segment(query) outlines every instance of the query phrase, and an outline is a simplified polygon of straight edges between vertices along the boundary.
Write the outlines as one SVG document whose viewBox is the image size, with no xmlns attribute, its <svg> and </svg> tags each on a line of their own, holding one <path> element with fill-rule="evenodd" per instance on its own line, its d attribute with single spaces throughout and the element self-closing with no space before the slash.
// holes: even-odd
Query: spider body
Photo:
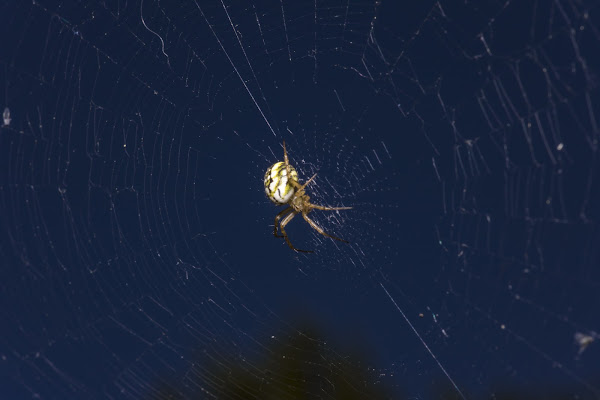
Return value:
<svg viewBox="0 0 600 400">
<path fill-rule="evenodd" d="M 298 181 L 298 175 L 296 170 L 290 166 L 290 172 L 291 179 L 288 178 L 286 166 L 284 162 L 277 162 L 270 167 L 267 171 L 264 178 L 265 192 L 271 201 L 279 205 L 286 204 L 293 195 L 296 188 L 290 181 Z"/>
<path fill-rule="evenodd" d="M 328 207 L 317 205 L 310 203 L 310 197 L 306 194 L 305 189 L 308 185 L 316 176 L 316 174 L 303 184 L 299 184 L 298 173 L 291 165 L 290 166 L 285 146 L 285 142 L 283 142 L 284 154 L 284 162 L 278 162 L 274 164 L 267 170 L 264 180 L 265 191 L 270 200 L 278 205 L 289 205 L 275 217 L 274 234 L 275 237 L 283 237 L 290 248 L 298 252 L 312 253 L 312 251 L 296 249 L 291 243 L 284 229 L 294 216 L 301 213 L 303 217 L 310 226 L 321 234 L 336 240 L 348 243 L 344 240 L 327 233 L 307 216 L 314 209 L 330 211 L 351 209 L 351 207 Z M 278 234 L 279 229 L 282 235 Z"/>
</svg>

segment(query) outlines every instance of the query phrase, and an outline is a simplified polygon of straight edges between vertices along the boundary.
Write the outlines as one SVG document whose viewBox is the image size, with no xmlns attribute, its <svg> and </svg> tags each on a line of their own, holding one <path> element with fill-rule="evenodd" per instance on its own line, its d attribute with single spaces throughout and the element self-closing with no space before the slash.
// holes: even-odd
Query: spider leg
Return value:
<svg viewBox="0 0 600 400">
<path fill-rule="evenodd" d="M 352 207 L 329 207 L 317 205 L 310 203 L 309 204 L 310 208 L 312 209 L 316 209 L 329 211 L 338 210 L 343 210 L 352 209 Z M 310 179 L 301 186 L 299 192 L 300 192 L 305 189 L 306 186 L 315 178 L 317 174 L 315 173 Z"/>
<path fill-rule="evenodd" d="M 340 238 L 334 236 L 327 233 L 321 228 L 313 221 L 309 218 L 305 212 L 303 212 L 302 215 L 305 220 L 310 224 L 310 226 L 321 234 L 328 237 L 345 243 L 349 243 L 349 242 Z"/>
<path fill-rule="evenodd" d="M 285 145 L 285 141 L 283 139 L 284 159 L 284 160 L 286 168 L 286 175 L 288 179 L 288 182 L 292 184 L 295 188 L 299 189 L 301 185 L 296 181 L 291 179 L 292 175 L 291 173 L 291 169 Z"/>
<path fill-rule="evenodd" d="M 308 186 L 309 183 L 315 178 L 317 174 L 315 173 L 313 176 L 300 187 L 299 190 L 300 191 L 304 190 L 306 186 Z"/>
<path fill-rule="evenodd" d="M 277 237 L 283 237 L 282 235 L 278 235 L 277 231 L 278 231 L 279 220 L 287 214 L 293 211 L 293 209 L 292 207 L 288 207 L 286 208 L 276 215 L 275 219 L 274 228 L 274 236 Z"/>
<path fill-rule="evenodd" d="M 309 253 L 313 253 L 313 251 L 303 250 L 295 248 L 291 243 L 286 232 L 285 231 L 285 227 L 292 219 L 297 213 L 298 212 L 293 211 L 291 214 L 287 215 L 281 223 L 280 225 L 280 229 L 282 234 L 286 241 L 286 242 L 291 249 L 297 252 Z"/>
<path fill-rule="evenodd" d="M 328 211 L 339 210 L 343 210 L 352 209 L 352 207 L 329 207 L 317 205 L 311 203 L 310 206 L 311 209 L 316 209 Z"/>
<path fill-rule="evenodd" d="M 283 141 L 284 158 L 284 159 L 286 166 L 286 168 L 289 164 L 289 162 L 286 150 L 285 141 L 284 139 Z"/>
</svg>

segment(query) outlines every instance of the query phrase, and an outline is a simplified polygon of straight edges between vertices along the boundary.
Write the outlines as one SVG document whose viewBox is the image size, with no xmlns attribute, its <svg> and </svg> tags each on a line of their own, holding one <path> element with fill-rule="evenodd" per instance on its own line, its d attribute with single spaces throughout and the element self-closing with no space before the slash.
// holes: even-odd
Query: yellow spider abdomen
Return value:
<svg viewBox="0 0 600 400">
<path fill-rule="evenodd" d="M 277 204 L 286 204 L 295 192 L 295 188 L 289 181 L 287 174 L 286 166 L 284 162 L 277 162 L 268 169 L 265 175 L 264 180 L 265 192 L 271 201 Z M 298 175 L 296 170 L 291 165 L 290 168 L 291 180 L 298 182 Z"/>
</svg>

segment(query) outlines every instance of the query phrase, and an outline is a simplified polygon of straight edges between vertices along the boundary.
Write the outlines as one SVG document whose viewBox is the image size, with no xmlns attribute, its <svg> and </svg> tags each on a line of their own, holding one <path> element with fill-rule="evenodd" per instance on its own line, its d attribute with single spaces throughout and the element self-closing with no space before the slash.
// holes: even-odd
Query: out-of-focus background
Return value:
<svg viewBox="0 0 600 400">
<path fill-rule="evenodd" d="M 0 7 L 0 222 L 0 397 L 10 399 L 182 399 L 569 398 L 600 398 L 600 202 L 598 152 L 600 130 L 598 2 L 577 0 L 501 1 L 282 0 L 54 1 L 4 2 Z M 314 254 L 296 253 L 272 233 L 275 214 L 282 210 L 267 199 L 262 182 L 267 167 L 283 159 L 283 141 L 302 182 L 317 173 L 308 190 L 314 204 L 353 207 L 339 212 L 314 211 L 311 215 L 324 230 L 351 243 L 336 242 L 317 233 L 299 216 L 286 229 L 293 244 Z"/>
</svg>

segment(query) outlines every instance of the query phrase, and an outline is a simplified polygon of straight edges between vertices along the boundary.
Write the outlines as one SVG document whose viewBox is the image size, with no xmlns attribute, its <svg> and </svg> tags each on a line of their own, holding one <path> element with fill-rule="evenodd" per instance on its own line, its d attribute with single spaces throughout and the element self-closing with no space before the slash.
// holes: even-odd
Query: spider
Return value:
<svg viewBox="0 0 600 400">
<path fill-rule="evenodd" d="M 284 140 L 283 140 L 284 162 L 278 162 L 274 164 L 267 170 L 264 180 L 265 192 L 271 201 L 278 205 L 287 205 L 289 206 L 275 216 L 274 237 L 283 237 L 290 248 L 296 252 L 313 253 L 313 251 L 297 249 L 292 245 L 284 228 L 291 221 L 294 216 L 301 213 L 303 217 L 310 226 L 321 234 L 328 237 L 346 243 L 350 242 L 334 236 L 327 233 L 307 216 L 314 209 L 330 211 L 351 209 L 353 207 L 328 207 L 317 205 L 310 203 L 310 197 L 305 193 L 305 189 L 316 176 L 316 173 L 307 181 L 303 184 L 299 183 L 297 172 L 289 163 Z M 278 226 L 282 234 L 278 235 Z"/>
</svg>

